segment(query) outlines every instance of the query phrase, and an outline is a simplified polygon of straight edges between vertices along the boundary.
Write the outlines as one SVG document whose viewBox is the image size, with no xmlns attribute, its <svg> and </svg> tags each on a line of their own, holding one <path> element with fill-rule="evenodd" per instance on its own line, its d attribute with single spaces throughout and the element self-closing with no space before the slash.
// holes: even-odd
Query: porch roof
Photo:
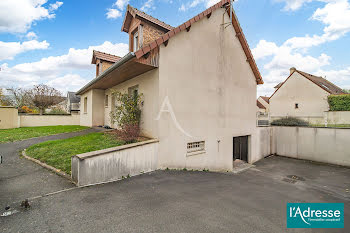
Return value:
<svg viewBox="0 0 350 233">
<path fill-rule="evenodd" d="M 92 89 L 107 89 L 126 81 L 135 77 L 158 67 L 155 65 L 148 64 L 139 59 L 137 59 L 134 53 L 130 52 L 106 70 L 100 75 L 95 78 L 88 83 L 75 94 L 77 95 L 81 95 L 88 91 Z"/>
</svg>

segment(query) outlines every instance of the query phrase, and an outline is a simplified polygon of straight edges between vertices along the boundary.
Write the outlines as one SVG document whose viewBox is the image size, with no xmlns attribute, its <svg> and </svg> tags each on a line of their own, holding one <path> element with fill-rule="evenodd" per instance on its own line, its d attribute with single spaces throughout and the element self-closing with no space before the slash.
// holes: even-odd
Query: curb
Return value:
<svg viewBox="0 0 350 233">
<path fill-rule="evenodd" d="M 46 169 L 51 171 L 62 177 L 66 178 L 67 179 L 74 184 L 76 183 L 72 180 L 71 176 L 58 169 L 57 169 L 38 160 L 33 158 L 26 155 L 26 150 L 25 148 L 22 152 L 22 156 L 26 159 L 31 161 L 45 168 Z"/>
</svg>

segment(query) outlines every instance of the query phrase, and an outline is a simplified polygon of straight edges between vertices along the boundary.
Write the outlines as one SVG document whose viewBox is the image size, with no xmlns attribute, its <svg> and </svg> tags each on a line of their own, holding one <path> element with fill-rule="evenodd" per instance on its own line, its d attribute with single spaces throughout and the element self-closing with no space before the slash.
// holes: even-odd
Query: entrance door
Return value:
<svg viewBox="0 0 350 233">
<path fill-rule="evenodd" d="M 244 161 L 248 162 L 248 136 L 242 136 L 238 137 L 234 137 L 233 140 L 233 160 L 239 159 Z"/>
</svg>

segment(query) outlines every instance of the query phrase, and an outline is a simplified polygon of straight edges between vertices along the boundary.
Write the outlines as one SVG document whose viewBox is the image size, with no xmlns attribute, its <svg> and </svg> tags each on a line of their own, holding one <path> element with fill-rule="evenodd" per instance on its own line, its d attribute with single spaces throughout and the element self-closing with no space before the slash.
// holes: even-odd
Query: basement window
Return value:
<svg viewBox="0 0 350 233">
<path fill-rule="evenodd" d="M 187 154 L 191 154 L 195 153 L 196 154 L 201 152 L 205 152 L 205 141 L 201 141 L 197 142 L 193 142 L 187 143 Z"/>
<path fill-rule="evenodd" d="M 295 109 L 298 109 L 299 107 L 298 103 L 295 103 Z"/>
</svg>

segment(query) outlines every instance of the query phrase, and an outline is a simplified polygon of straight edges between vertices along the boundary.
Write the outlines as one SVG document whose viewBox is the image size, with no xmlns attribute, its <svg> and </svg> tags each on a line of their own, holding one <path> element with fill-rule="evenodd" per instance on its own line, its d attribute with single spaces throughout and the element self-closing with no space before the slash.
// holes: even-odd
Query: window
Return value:
<svg viewBox="0 0 350 233">
<path fill-rule="evenodd" d="M 85 97 L 84 100 L 84 112 L 86 115 L 87 111 L 87 100 L 88 102 L 87 97 Z"/>
<path fill-rule="evenodd" d="M 109 101 L 108 95 L 105 95 L 105 107 L 108 107 L 108 99 Z"/>
<path fill-rule="evenodd" d="M 200 142 L 195 142 L 187 143 L 187 153 L 197 152 L 201 152 L 203 151 L 204 153 L 205 149 L 205 141 L 198 141 Z"/>
<path fill-rule="evenodd" d="M 134 40 L 133 38 L 134 44 L 133 49 L 135 53 L 139 48 L 139 36 L 138 32 L 135 32 L 134 35 Z"/>
<path fill-rule="evenodd" d="M 299 108 L 298 103 L 295 103 L 295 109 L 298 109 Z"/>
<path fill-rule="evenodd" d="M 100 76 L 101 73 L 102 75 L 102 63 L 99 63 L 99 68 L 98 66 L 99 70 L 100 71 L 98 71 Z"/>
</svg>

